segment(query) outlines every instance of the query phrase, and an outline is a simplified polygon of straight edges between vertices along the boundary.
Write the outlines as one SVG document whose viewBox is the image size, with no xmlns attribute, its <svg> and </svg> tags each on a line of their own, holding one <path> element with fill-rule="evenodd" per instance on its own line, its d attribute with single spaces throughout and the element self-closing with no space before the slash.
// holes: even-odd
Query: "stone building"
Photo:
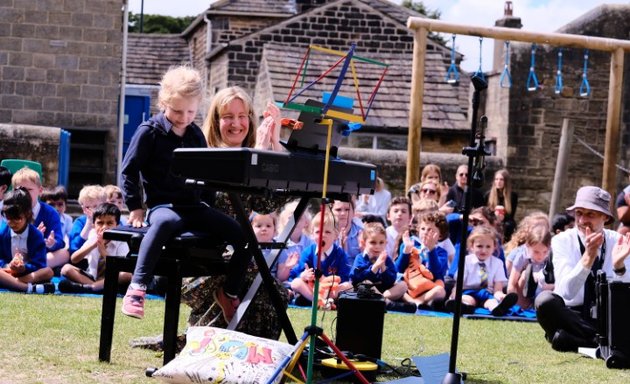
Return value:
<svg viewBox="0 0 630 384">
<path fill-rule="evenodd" d="M 122 24 L 120 0 L 52 0 L 48 1 L 6 1 L 0 4 L 0 122 L 4 125 L 0 137 L 0 158 L 18 157 L 38 160 L 44 164 L 44 182 L 49 185 L 57 184 L 54 151 L 49 146 L 58 146 L 58 142 L 50 142 L 50 135 L 42 135 L 40 145 L 25 147 L 19 143 L 22 139 L 12 135 L 12 126 L 33 131 L 48 127 L 62 128 L 71 132 L 71 151 L 70 180 L 73 193 L 84 184 L 114 181 L 116 145 L 108 144 L 116 142 L 118 100 L 120 87 Z"/>
</svg>

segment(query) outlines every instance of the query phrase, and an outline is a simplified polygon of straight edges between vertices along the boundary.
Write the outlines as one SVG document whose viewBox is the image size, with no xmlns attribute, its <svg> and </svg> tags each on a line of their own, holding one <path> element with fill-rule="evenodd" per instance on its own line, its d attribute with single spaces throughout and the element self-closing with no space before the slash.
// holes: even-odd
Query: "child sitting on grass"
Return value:
<svg viewBox="0 0 630 384">
<path fill-rule="evenodd" d="M 70 244 L 69 249 L 70 254 L 72 254 L 82 247 L 87 239 L 89 234 L 93 227 L 93 217 L 92 219 L 93 210 L 101 204 L 106 202 L 107 198 L 104 188 L 99 185 L 86 185 L 79 191 L 78 201 L 84 214 L 80 216 L 74 221 L 72 229 L 69 235 Z"/>
<path fill-rule="evenodd" d="M 547 283 L 543 271 L 549 258 L 551 234 L 547 225 L 539 225 L 531 228 L 526 236 L 524 245 L 526 249 L 526 253 L 519 253 L 514 260 L 509 278 L 507 291 L 516 293 L 518 296 L 518 303 L 521 308 L 528 309 L 532 307 L 536 296 L 544 290 L 553 290 L 555 284 L 551 283 Z"/>
<path fill-rule="evenodd" d="M 276 262 L 271 268 L 271 272 L 280 282 L 284 282 L 288 280 L 291 269 L 296 265 L 303 250 L 314 243 L 305 231 L 309 226 L 311 219 L 311 214 L 306 210 L 297 222 L 289 238 L 286 243 L 286 248 L 281 251 Z M 298 204 L 297 200 L 286 204 L 283 208 L 279 216 L 278 230 L 278 234 L 283 232 Z"/>
<path fill-rule="evenodd" d="M 442 226 L 441 222 L 445 222 L 444 214 L 435 211 L 422 214 L 416 217 L 417 225 L 417 235 L 412 236 L 408 230 L 403 235 L 403 242 L 399 258 L 397 258 L 395 264 L 398 272 L 402 273 L 408 288 L 404 296 L 405 301 L 421 306 L 433 307 L 434 304 L 441 303 L 446 295 L 444 287 L 444 277 L 447 268 L 448 256 L 447 252 L 438 245 L 440 230 L 438 226 Z"/>
<path fill-rule="evenodd" d="M 43 234 L 47 252 L 47 266 L 53 268 L 59 268 L 69 261 L 69 254 L 64 241 L 60 217 L 56 210 L 47 204 L 39 201 L 39 197 L 43 190 L 39 173 L 29 168 L 25 167 L 16 171 L 12 178 L 12 182 L 13 188 L 22 187 L 28 191 L 31 197 L 33 215 L 36 228 Z"/>
<path fill-rule="evenodd" d="M 339 234 L 334 217 L 326 211 L 323 221 L 323 227 L 320 232 L 321 214 L 316 214 L 311 223 L 311 236 L 315 243 L 304 250 L 301 255 L 297 265 L 291 271 L 289 277 L 291 288 L 295 293 L 300 295 L 303 303 L 309 305 L 314 296 L 315 269 L 317 265 L 319 236 L 321 231 L 321 268 L 322 276 L 320 283 L 324 282 L 330 285 L 329 297 L 321 297 L 322 290 L 318 291 L 320 295 L 318 305 L 328 304 L 329 299 L 334 301 L 340 292 L 350 289 L 352 286 L 349 280 L 350 267 L 345 251 L 335 242 Z"/>
<path fill-rule="evenodd" d="M 126 242 L 114 241 L 103 239 L 103 234 L 106 230 L 117 227 L 120 217 L 120 211 L 114 204 L 104 203 L 95 208 L 92 212 L 92 219 L 93 227 L 88 235 L 88 238 L 81 248 L 71 255 L 72 264 L 76 264 L 85 259 L 87 260 L 87 270 L 82 270 L 74 265 L 66 264 L 61 271 L 61 275 L 67 278 L 59 282 L 59 291 L 66 293 L 93 293 L 102 292 L 104 286 L 105 260 L 106 256 L 126 256 L 129 252 L 129 248 Z M 131 282 L 131 273 L 120 273 L 118 280 L 122 284 Z"/>
<path fill-rule="evenodd" d="M 354 262 L 350 276 L 352 283 L 355 287 L 360 283 L 367 282 L 372 285 L 375 290 L 381 294 L 384 298 L 388 309 L 405 311 L 406 312 L 416 312 L 416 305 L 406 306 L 395 302 L 401 299 L 407 290 L 407 284 L 403 281 L 396 282 L 397 274 L 396 268 L 392 259 L 388 255 L 386 251 L 387 238 L 385 229 L 380 223 L 374 222 L 364 224 L 360 242 L 363 249 L 363 253 L 356 256 Z"/>
<path fill-rule="evenodd" d="M 4 202 L 1 213 L 7 223 L 0 223 L 0 287 L 28 293 L 52 293 L 56 290 L 54 284 L 47 282 L 54 276 L 51 268 L 46 266 L 46 247 L 43 235 L 31 222 L 33 218 L 31 197 L 28 191 L 22 188 L 18 188 L 5 194 Z"/>
<path fill-rule="evenodd" d="M 466 255 L 463 281 L 462 302 L 462 313 L 473 313 L 476 307 L 486 308 L 494 316 L 505 316 L 513 305 L 517 302 L 518 296 L 514 293 L 503 294 L 503 289 L 507 281 L 502 261 L 493 254 L 497 245 L 497 234 L 494 228 L 480 224 L 473 229 L 467 240 L 467 250 L 472 253 Z M 454 313 L 456 289 L 453 289 L 450 300 L 445 303 L 446 310 Z"/>
<path fill-rule="evenodd" d="M 62 229 L 62 234 L 65 242 L 67 246 L 69 243 L 69 234 L 72 228 L 73 220 L 71 216 L 65 213 L 67 208 L 67 192 L 63 184 L 50 189 L 45 189 L 40 196 L 40 200 L 55 208 L 59 215 Z"/>
</svg>

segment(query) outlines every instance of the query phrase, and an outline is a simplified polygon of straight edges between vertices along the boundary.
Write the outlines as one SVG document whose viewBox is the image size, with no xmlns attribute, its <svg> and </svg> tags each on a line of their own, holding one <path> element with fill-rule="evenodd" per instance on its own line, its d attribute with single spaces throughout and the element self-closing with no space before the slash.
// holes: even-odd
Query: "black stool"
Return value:
<svg viewBox="0 0 630 384">
<path fill-rule="evenodd" d="M 227 264 L 222 256 L 225 250 L 226 245 L 203 235 L 187 232 L 170 239 L 163 249 L 154 272 L 156 276 L 166 277 L 167 283 L 163 332 L 164 364 L 175 358 L 182 282 L 183 277 L 194 277 L 226 274 Z M 130 251 L 127 256 L 107 256 L 103 297 L 99 351 L 99 360 L 109 362 L 110 358 L 118 288 L 118 272 L 133 272 L 136 264 L 138 249 L 147 228 L 118 227 L 105 232 L 104 238 L 109 240 L 124 241 L 129 244 Z"/>
</svg>

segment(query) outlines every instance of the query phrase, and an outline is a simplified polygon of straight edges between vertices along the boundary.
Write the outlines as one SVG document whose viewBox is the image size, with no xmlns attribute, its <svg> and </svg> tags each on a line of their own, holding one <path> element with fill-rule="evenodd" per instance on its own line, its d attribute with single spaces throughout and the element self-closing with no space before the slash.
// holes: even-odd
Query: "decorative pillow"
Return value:
<svg viewBox="0 0 630 384">
<path fill-rule="evenodd" d="M 285 358 L 291 354 L 294 346 L 285 343 L 253 336 L 238 332 L 214 327 L 190 327 L 187 332 L 186 339 L 186 346 L 176 358 L 155 372 L 152 377 L 158 378 L 170 383 L 254 383 L 267 382 Z M 277 384 L 283 376 L 279 373 L 273 382 Z"/>
</svg>

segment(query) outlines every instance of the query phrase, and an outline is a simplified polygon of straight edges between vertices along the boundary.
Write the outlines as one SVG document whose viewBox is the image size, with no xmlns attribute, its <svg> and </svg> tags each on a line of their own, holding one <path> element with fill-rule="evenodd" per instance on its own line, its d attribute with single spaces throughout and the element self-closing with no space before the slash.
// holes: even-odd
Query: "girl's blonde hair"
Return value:
<svg viewBox="0 0 630 384">
<path fill-rule="evenodd" d="M 158 99 L 157 103 L 160 110 L 164 110 L 169 105 L 175 97 L 188 98 L 197 98 L 200 100 L 203 98 L 204 90 L 202 78 L 199 72 L 190 66 L 186 65 L 182 65 L 169 68 L 160 81 L 160 89 L 158 93 Z"/>
<path fill-rule="evenodd" d="M 509 242 L 504 245 L 504 250 L 507 255 L 515 248 L 525 243 L 531 229 L 536 226 L 541 225 L 549 232 L 550 228 L 549 220 L 547 214 L 541 211 L 534 211 L 523 218 L 517 227 Z"/>
<path fill-rule="evenodd" d="M 295 200 L 290 202 L 286 203 L 280 212 L 278 220 L 278 228 L 277 232 L 282 233 L 290 218 L 293 214 L 299 202 Z M 303 212 L 301 219 L 305 218 L 309 223 L 312 219 L 312 216 L 308 209 Z M 305 230 L 309 230 L 306 227 Z"/>
<path fill-rule="evenodd" d="M 497 237 L 497 233 L 495 229 L 489 226 L 485 225 L 481 225 L 474 227 L 467 239 L 467 248 L 470 249 L 478 239 L 485 238 L 491 239 L 493 243 L 495 248 L 498 246 Z"/>
<path fill-rule="evenodd" d="M 499 191 L 493 185 L 490 190 L 488 198 L 488 205 L 493 211 L 498 204 L 499 206 L 500 197 L 503 197 L 504 205 L 505 210 L 507 214 L 512 214 L 513 210 L 511 198 L 511 181 L 509 172 L 505 169 L 500 169 L 495 172 L 495 177 L 500 174 L 504 180 L 504 186 L 503 190 Z"/>
<path fill-rule="evenodd" d="M 550 247 L 551 239 L 551 234 L 548 227 L 542 224 L 538 224 L 533 226 L 527 235 L 525 242 L 528 246 L 533 246 L 537 244 L 541 243 L 547 247 Z"/>
<path fill-rule="evenodd" d="M 241 87 L 234 86 L 222 89 L 214 95 L 203 124 L 202 129 L 209 146 L 214 148 L 221 147 L 225 147 L 225 144 L 221 138 L 220 125 L 220 116 L 222 111 L 226 108 L 228 104 L 234 100 L 241 100 L 249 117 L 249 127 L 247 135 L 241 145 L 243 147 L 254 147 L 256 139 L 256 132 L 257 124 L 253 114 L 252 99 Z"/>
</svg>

